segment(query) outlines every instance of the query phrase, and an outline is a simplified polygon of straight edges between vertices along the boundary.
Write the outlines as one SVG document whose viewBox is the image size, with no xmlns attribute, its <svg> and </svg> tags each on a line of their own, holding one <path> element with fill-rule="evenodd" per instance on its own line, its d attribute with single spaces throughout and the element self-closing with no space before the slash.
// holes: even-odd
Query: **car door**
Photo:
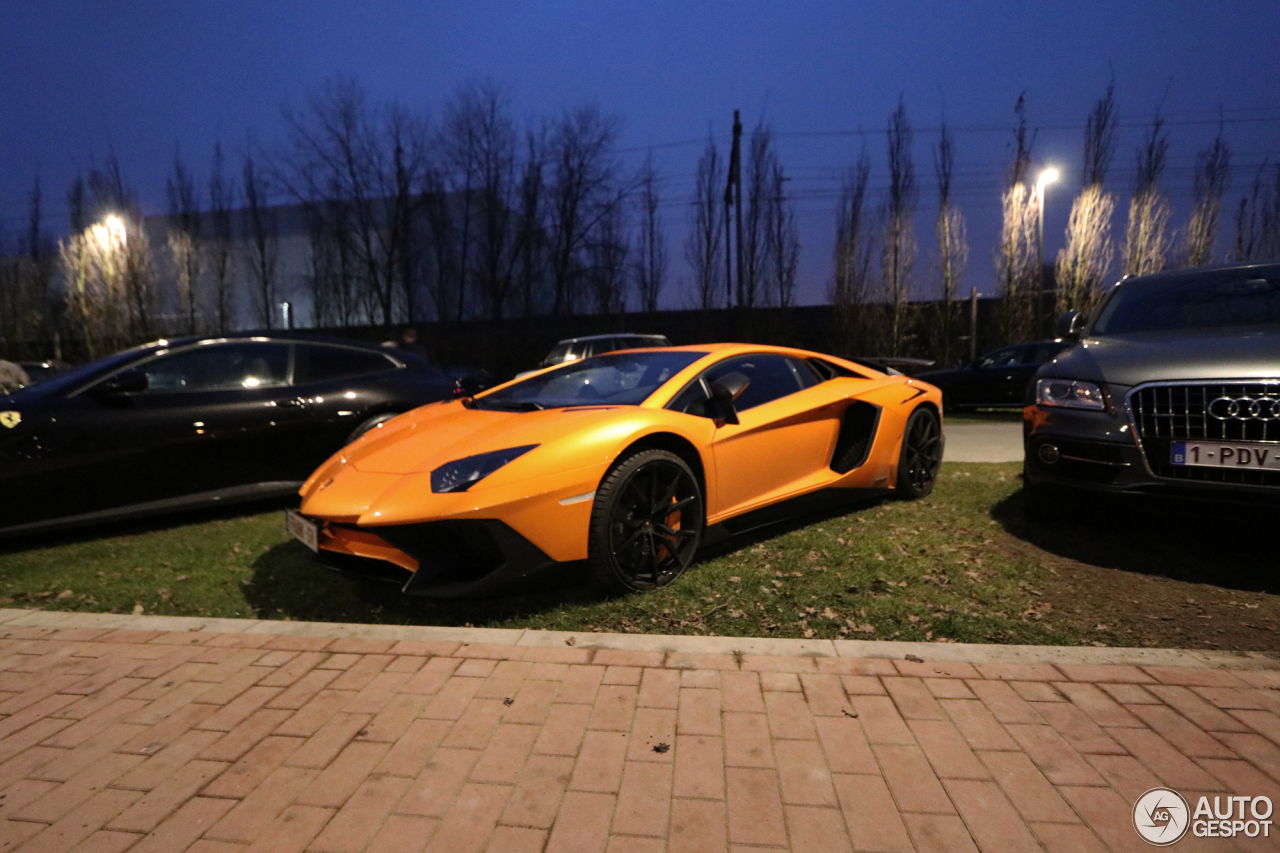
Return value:
<svg viewBox="0 0 1280 853">
<path fill-rule="evenodd" d="M 705 401 L 708 384 L 733 373 L 743 373 L 751 381 L 734 404 L 739 423 L 719 422 L 711 445 L 715 466 L 715 490 L 708 503 L 708 516 L 735 514 L 802 489 L 829 470 L 830 456 L 838 429 L 842 397 L 821 384 L 821 379 L 805 361 L 780 354 L 764 353 L 730 358 L 705 371 L 698 385 L 676 397 L 671 407 L 695 414 L 716 415 L 714 401 Z M 694 401 L 700 396 L 705 400 L 700 405 Z"/>
<path fill-rule="evenodd" d="M 287 479 L 285 463 L 306 412 L 287 384 L 289 351 L 288 344 L 262 341 L 216 341 L 162 354 L 132 367 L 148 376 L 145 389 L 125 394 L 101 394 L 91 388 L 68 400 L 62 411 L 68 443 L 83 448 L 83 480 L 108 491 L 99 502 L 100 508 L 167 499 L 248 484 Z"/>
</svg>

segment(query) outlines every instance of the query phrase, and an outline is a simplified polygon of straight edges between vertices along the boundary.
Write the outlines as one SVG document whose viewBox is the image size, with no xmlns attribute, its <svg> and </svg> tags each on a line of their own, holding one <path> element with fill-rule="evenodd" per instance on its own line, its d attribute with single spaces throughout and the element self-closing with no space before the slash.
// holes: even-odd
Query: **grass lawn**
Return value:
<svg viewBox="0 0 1280 853">
<path fill-rule="evenodd" d="M 564 587 L 543 593 L 464 602 L 441 602 L 403 597 L 393 586 L 336 576 L 310 563 L 307 549 L 284 534 L 281 509 L 154 523 L 107 536 L 103 532 L 7 544 L 0 552 L 0 606 L 193 616 L 723 635 L 1052 644 L 1195 645 L 1225 648 L 1279 648 L 1280 598 L 1264 592 L 1266 582 L 1215 573 L 1212 549 L 1197 551 L 1187 518 L 1157 514 L 1135 534 L 1132 518 L 1109 514 L 1037 526 L 1021 518 L 1019 464 L 945 464 L 935 494 L 920 502 L 884 500 L 767 529 L 703 552 L 683 578 L 663 591 L 607 601 L 597 599 L 569 572 Z M 1237 514 L 1214 523 L 1249 524 Z"/>
</svg>

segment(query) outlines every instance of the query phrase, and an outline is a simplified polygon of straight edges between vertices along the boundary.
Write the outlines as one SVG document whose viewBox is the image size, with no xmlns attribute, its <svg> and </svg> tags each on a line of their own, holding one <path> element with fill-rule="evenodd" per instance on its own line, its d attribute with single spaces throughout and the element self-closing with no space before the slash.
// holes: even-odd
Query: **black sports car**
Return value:
<svg viewBox="0 0 1280 853">
<path fill-rule="evenodd" d="M 400 413 L 427 403 L 474 393 L 478 388 L 451 378 L 416 354 L 345 340 L 283 334 L 173 339 L 148 344 L 98 360 L 0 399 L 0 537 L 73 525 L 294 493 L 310 472 L 347 442 Z"/>
<path fill-rule="evenodd" d="M 1020 407 L 1023 403 L 1026 386 L 1038 368 L 1072 345 L 1071 341 L 1043 340 L 1014 344 L 986 354 L 968 364 L 955 369 L 918 372 L 915 376 L 938 387 L 943 391 L 944 405 L 947 411 L 969 408 Z"/>
<path fill-rule="evenodd" d="M 1081 343 L 1038 371 L 1024 409 L 1025 491 L 1031 510 L 1053 503 L 1042 499 L 1064 489 L 1128 493 L 1154 493 L 1248 501 L 1280 499 L 1280 263 L 1193 269 L 1125 279 L 1112 289 L 1080 332 Z M 1067 324 L 1076 325 L 1079 318 L 1067 316 Z"/>
</svg>

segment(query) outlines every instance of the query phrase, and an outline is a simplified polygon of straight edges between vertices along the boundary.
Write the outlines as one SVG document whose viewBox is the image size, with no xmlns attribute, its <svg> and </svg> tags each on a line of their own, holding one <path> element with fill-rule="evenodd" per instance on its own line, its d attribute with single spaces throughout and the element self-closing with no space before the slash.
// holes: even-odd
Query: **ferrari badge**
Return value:
<svg viewBox="0 0 1280 853">
<path fill-rule="evenodd" d="M 17 426 L 21 420 L 21 414 L 17 411 L 4 411 L 0 413 L 0 425 L 11 429 Z"/>
</svg>

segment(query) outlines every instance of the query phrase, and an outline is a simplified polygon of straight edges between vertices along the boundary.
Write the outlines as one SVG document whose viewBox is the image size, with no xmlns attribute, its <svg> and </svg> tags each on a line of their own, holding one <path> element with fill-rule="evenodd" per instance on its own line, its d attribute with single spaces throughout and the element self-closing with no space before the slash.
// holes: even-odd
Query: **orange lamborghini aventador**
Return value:
<svg viewBox="0 0 1280 853">
<path fill-rule="evenodd" d="M 402 581 L 404 593 L 444 597 L 487 593 L 565 562 L 586 560 L 600 585 L 615 593 L 665 586 L 681 575 L 702 545 L 776 517 L 797 512 L 822 495 L 881 491 L 916 499 L 931 492 L 942 459 L 941 393 L 925 382 L 813 352 L 757 345 L 710 345 L 615 352 L 554 367 L 463 400 L 426 405 L 380 425 L 327 461 L 303 484 L 301 512 L 289 512 L 288 529 L 334 567 Z"/>
</svg>

